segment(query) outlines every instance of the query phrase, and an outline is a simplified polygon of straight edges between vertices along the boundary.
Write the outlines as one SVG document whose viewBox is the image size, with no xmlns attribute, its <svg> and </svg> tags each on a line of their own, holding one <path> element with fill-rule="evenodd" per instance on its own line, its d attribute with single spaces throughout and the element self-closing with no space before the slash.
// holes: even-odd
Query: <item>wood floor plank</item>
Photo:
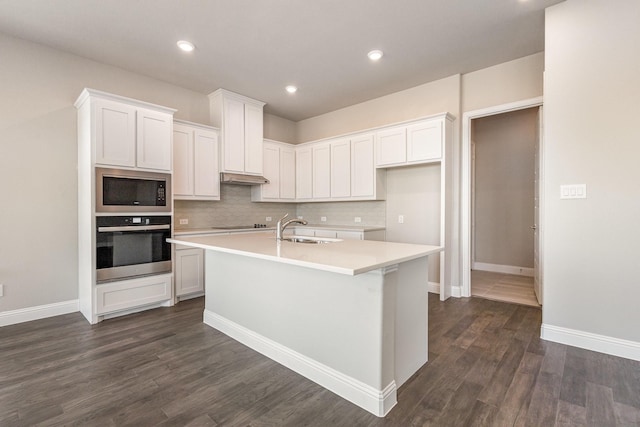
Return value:
<svg viewBox="0 0 640 427">
<path fill-rule="evenodd" d="M 577 426 L 640 425 L 640 363 L 540 340 L 540 309 L 476 298 L 461 298 L 440 302 L 436 295 L 429 295 L 429 361 L 398 390 L 398 403 L 384 419 L 373 415 L 202 323 L 203 299 L 188 300 L 169 308 L 160 308 L 91 325 L 78 313 L 0 328 L 0 426 L 9 426 L 238 426 L 404 427 L 411 426 Z"/>
</svg>

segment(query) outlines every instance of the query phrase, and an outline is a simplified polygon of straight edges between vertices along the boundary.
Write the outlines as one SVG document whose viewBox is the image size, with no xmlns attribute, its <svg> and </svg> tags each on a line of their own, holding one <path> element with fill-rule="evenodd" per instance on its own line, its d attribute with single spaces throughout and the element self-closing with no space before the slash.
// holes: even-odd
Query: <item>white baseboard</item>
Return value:
<svg viewBox="0 0 640 427">
<path fill-rule="evenodd" d="M 62 302 L 37 306 L 3 312 L 0 312 L 0 327 L 56 316 L 75 312 L 79 311 L 79 300 L 71 300 Z"/>
<path fill-rule="evenodd" d="M 556 342 L 581 348 L 611 355 L 630 359 L 640 361 L 640 343 L 638 342 L 620 339 L 607 336 L 590 333 L 546 324 L 542 324 L 541 329 L 541 338 L 550 341 Z"/>
<path fill-rule="evenodd" d="M 377 389 L 303 355 L 212 312 L 205 309 L 203 316 L 203 322 L 264 355 L 296 372 L 375 415 L 382 418 L 397 404 L 397 391 L 395 381 L 393 381 L 382 390 Z"/>
<path fill-rule="evenodd" d="M 476 270 L 494 272 L 508 274 L 524 276 L 530 277 L 534 277 L 534 269 L 532 268 L 504 265 L 490 264 L 488 263 L 474 262 L 471 269 Z"/>
<path fill-rule="evenodd" d="M 431 293 L 439 294 L 440 292 L 440 284 L 436 282 L 429 282 L 428 285 L 428 292 Z M 461 296 L 461 287 L 459 286 L 452 286 L 451 295 L 453 297 L 460 298 Z"/>
</svg>

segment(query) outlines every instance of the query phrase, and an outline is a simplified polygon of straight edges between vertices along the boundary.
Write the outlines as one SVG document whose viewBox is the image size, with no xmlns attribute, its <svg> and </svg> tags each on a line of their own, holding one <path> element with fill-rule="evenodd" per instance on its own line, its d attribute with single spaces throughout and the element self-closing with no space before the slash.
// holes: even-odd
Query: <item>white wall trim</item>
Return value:
<svg viewBox="0 0 640 427">
<path fill-rule="evenodd" d="M 471 111 L 463 113 L 462 124 L 461 170 L 460 219 L 460 247 L 461 261 L 460 265 L 461 289 L 461 297 L 471 297 L 471 279 L 470 275 L 471 267 L 471 148 L 471 120 L 479 118 L 543 105 L 543 97 L 537 97 L 511 103 Z M 538 229 L 543 230 L 543 211 L 540 211 Z M 544 196 L 543 190 L 539 195 L 541 203 Z M 540 174 L 544 173 L 541 168 Z M 541 174 L 540 180 L 544 179 Z M 541 146 L 541 151 L 545 150 Z"/>
<path fill-rule="evenodd" d="M 541 338 L 545 340 L 556 342 L 581 348 L 611 355 L 630 359 L 640 361 L 640 343 L 582 331 L 545 324 L 541 325 Z"/>
<path fill-rule="evenodd" d="M 473 270 L 487 271 L 515 275 L 530 277 L 534 277 L 534 269 L 532 268 L 515 266 L 503 265 L 492 264 L 488 263 L 474 262 L 472 266 Z"/>
<path fill-rule="evenodd" d="M 440 292 L 440 283 L 434 282 L 428 282 L 428 292 L 430 293 L 439 294 Z M 452 286 L 451 291 L 451 296 L 453 297 L 460 298 L 461 296 L 461 287 L 459 286 Z"/>
<path fill-rule="evenodd" d="M 68 301 L 31 307 L 4 312 L 0 312 L 0 327 L 56 316 L 80 311 L 79 310 L 79 302 L 77 299 Z"/>
<path fill-rule="evenodd" d="M 204 310 L 203 322 L 294 371 L 315 382 L 351 402 L 379 417 L 385 416 L 397 403 L 397 388 L 394 380 L 380 391 L 375 388 L 331 368 L 235 323 L 209 310 Z"/>
</svg>

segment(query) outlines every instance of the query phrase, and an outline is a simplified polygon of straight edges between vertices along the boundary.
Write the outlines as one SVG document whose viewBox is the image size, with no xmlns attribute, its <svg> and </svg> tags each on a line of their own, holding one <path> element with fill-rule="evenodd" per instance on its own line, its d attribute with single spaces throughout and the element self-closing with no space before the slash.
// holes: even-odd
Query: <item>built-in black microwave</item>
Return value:
<svg viewBox="0 0 640 427">
<path fill-rule="evenodd" d="M 96 212 L 106 212 L 111 213 L 126 212 L 130 213 L 141 212 L 171 212 L 171 174 L 165 173 L 103 168 L 95 168 L 96 174 Z"/>
</svg>

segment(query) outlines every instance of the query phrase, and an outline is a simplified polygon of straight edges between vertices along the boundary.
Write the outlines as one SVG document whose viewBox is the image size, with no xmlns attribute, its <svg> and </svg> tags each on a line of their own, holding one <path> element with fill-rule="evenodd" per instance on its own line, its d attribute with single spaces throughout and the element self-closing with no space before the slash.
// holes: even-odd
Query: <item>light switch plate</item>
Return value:
<svg viewBox="0 0 640 427">
<path fill-rule="evenodd" d="M 587 193 L 586 184 L 573 184 L 569 185 L 560 185 L 560 199 L 583 199 L 587 198 Z"/>
</svg>

